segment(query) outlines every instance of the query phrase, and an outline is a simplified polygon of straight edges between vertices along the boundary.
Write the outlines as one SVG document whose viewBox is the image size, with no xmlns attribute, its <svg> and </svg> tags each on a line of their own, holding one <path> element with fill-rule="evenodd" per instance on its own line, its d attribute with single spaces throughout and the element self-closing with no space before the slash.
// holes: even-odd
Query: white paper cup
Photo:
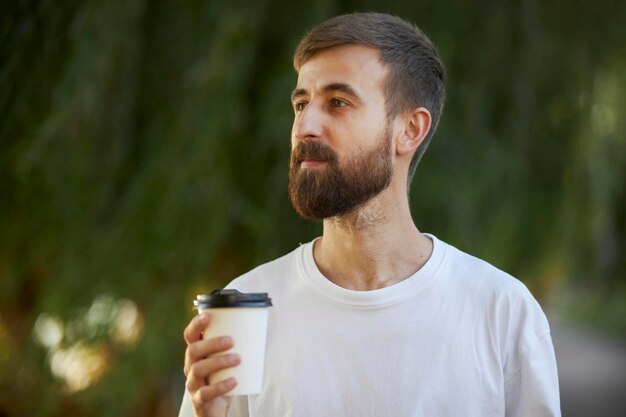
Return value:
<svg viewBox="0 0 626 417">
<path fill-rule="evenodd" d="M 226 395 L 249 395 L 260 394 L 262 387 L 268 316 L 271 301 L 266 293 L 252 293 L 244 294 L 234 290 L 217 290 L 208 295 L 198 295 L 194 303 L 199 313 L 208 312 L 211 316 L 211 322 L 203 334 L 204 339 L 226 336 L 232 337 L 234 344 L 233 348 L 215 355 L 221 355 L 229 353 L 236 353 L 240 355 L 241 361 L 239 365 L 212 373 L 209 378 L 209 384 L 213 384 L 231 377 L 235 377 L 238 385 Z"/>
</svg>

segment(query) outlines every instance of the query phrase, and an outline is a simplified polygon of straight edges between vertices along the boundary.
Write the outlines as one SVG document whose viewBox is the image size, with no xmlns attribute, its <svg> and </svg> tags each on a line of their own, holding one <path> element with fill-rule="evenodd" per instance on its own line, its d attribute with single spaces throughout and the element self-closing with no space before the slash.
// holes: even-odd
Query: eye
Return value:
<svg viewBox="0 0 626 417">
<path fill-rule="evenodd" d="M 348 103 L 342 100 L 337 98 L 333 98 L 330 102 L 330 106 L 333 108 L 342 108 L 348 106 Z"/>
<path fill-rule="evenodd" d="M 295 112 L 299 112 L 303 111 L 306 106 L 307 102 L 305 101 L 298 101 L 294 103 L 293 107 Z"/>
</svg>

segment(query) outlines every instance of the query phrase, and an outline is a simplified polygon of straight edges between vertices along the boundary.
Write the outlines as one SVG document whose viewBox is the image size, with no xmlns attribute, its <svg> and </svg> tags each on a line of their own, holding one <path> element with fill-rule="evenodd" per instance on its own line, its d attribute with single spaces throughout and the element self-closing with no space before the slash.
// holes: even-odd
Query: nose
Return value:
<svg viewBox="0 0 626 417">
<path fill-rule="evenodd" d="M 304 142 L 311 141 L 318 139 L 321 137 L 323 130 L 323 115 L 320 109 L 311 101 L 306 107 L 295 115 L 292 131 L 292 138 L 298 141 Z"/>
</svg>

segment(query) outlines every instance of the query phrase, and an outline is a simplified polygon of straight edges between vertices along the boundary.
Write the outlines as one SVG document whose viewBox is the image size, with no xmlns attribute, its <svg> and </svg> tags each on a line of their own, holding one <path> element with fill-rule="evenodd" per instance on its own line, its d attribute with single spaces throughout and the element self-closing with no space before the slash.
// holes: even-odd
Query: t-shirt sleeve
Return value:
<svg viewBox="0 0 626 417">
<path fill-rule="evenodd" d="M 550 333 L 545 333 L 521 353 L 521 365 L 518 371 L 505 381 L 505 413 L 506 417 L 561 417 L 558 379 L 555 355 Z"/>
</svg>

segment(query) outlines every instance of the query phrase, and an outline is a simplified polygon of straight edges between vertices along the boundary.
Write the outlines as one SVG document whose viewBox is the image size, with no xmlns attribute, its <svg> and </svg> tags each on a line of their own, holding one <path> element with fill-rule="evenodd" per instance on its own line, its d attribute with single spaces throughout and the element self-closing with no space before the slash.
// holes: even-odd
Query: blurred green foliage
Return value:
<svg viewBox="0 0 626 417">
<path fill-rule="evenodd" d="M 213 0 L 21 1 L 4 2 L 0 9 L 0 416 L 168 416 L 176 411 L 182 386 L 182 329 L 193 313 L 189 303 L 196 293 L 218 287 L 257 264 L 279 256 L 320 233 L 320 225 L 299 220 L 289 205 L 286 188 L 291 110 L 288 97 L 296 79 L 289 60 L 296 43 L 309 27 L 330 16 L 356 10 L 379 10 L 399 15 L 421 26 L 436 43 L 449 70 L 448 99 L 439 130 L 416 175 L 410 196 L 417 226 L 520 277 L 544 303 L 563 304 L 580 320 L 592 320 L 622 332 L 626 330 L 626 133 L 626 3 L 619 1 L 401 1 L 386 7 L 372 1 L 323 1 L 305 3 L 276 0 L 218 2 Z M 67 364 L 87 364 L 93 378 L 74 388 L 58 374 Z M 124 322 L 133 324 L 134 338 L 124 331 Z"/>
</svg>

